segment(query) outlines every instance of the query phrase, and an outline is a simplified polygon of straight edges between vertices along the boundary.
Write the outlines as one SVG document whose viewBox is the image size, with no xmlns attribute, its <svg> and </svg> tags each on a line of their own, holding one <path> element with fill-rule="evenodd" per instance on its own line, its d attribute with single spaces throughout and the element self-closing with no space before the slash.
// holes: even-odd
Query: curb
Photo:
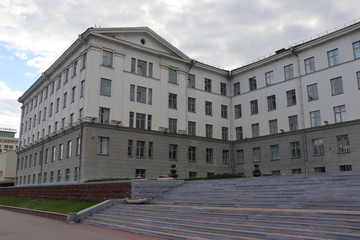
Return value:
<svg viewBox="0 0 360 240">
<path fill-rule="evenodd" d="M 10 211 L 22 213 L 36 216 L 43 217 L 51 219 L 58 220 L 66 222 L 68 215 L 66 214 L 57 213 L 44 211 L 38 210 L 30 209 L 15 207 L 10 206 L 0 205 L 0 209 L 2 209 Z"/>
</svg>

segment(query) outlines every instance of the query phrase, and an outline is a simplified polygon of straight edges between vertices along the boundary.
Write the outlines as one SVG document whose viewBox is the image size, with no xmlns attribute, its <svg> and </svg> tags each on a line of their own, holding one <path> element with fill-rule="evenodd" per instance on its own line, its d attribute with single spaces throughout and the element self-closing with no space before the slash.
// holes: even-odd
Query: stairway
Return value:
<svg viewBox="0 0 360 240">
<path fill-rule="evenodd" d="M 360 172 L 343 172 L 341 173 L 333 173 L 234 179 L 195 181 L 188 182 L 170 191 L 160 199 L 155 199 L 149 204 L 138 205 L 128 204 L 121 204 L 96 214 L 83 220 L 84 223 L 170 239 L 290 239 L 360 239 Z"/>
</svg>

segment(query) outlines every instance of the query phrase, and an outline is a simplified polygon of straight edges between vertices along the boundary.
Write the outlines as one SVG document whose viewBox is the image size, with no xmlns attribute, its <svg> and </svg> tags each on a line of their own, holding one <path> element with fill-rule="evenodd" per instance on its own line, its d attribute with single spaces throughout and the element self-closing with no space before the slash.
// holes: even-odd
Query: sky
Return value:
<svg viewBox="0 0 360 240">
<path fill-rule="evenodd" d="M 0 0 L 0 127 L 20 129 L 20 104 L 16 101 L 64 51 L 89 27 L 125 27 L 148 26 L 153 30 L 187 55 L 192 58 L 205 63 L 228 70 L 239 67 L 274 53 L 276 50 L 294 45 L 350 24 L 360 21 L 360 15 L 356 9 L 360 9 L 360 1 L 347 0 L 197 0 L 89 0 Z"/>
</svg>

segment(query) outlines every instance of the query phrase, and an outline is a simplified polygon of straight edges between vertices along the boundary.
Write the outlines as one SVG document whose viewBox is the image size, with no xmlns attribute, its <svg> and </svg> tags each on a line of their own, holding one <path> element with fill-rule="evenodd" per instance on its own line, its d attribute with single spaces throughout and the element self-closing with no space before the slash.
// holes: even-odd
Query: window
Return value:
<svg viewBox="0 0 360 240">
<path fill-rule="evenodd" d="M 188 148 L 188 161 L 196 161 L 196 147 L 190 146 Z"/>
<path fill-rule="evenodd" d="M 84 110 L 85 109 L 81 108 L 79 110 L 79 115 L 78 119 L 83 119 L 84 115 Z"/>
<path fill-rule="evenodd" d="M 211 116 L 212 114 L 212 102 L 205 101 L 205 115 Z"/>
<path fill-rule="evenodd" d="M 292 174 L 301 174 L 301 169 L 292 169 Z"/>
<path fill-rule="evenodd" d="M 244 162 L 244 151 L 242 150 L 236 150 L 236 164 L 243 164 Z"/>
<path fill-rule="evenodd" d="M 151 105 L 152 103 L 152 88 L 148 88 L 148 104 Z"/>
<path fill-rule="evenodd" d="M 71 140 L 67 142 L 67 156 L 68 158 L 72 156 L 72 141 Z"/>
<path fill-rule="evenodd" d="M 107 96 L 111 96 L 111 80 L 102 78 L 101 80 L 100 91 L 100 95 Z"/>
<path fill-rule="evenodd" d="M 69 124 L 72 125 L 74 121 L 74 113 L 71 113 L 70 116 L 70 120 Z"/>
<path fill-rule="evenodd" d="M 278 133 L 278 126 L 276 118 L 275 120 L 270 120 L 269 123 L 269 130 L 270 134 L 274 134 Z"/>
<path fill-rule="evenodd" d="M 74 61 L 73 68 L 73 72 L 72 76 L 74 77 L 76 75 L 77 71 L 77 67 L 78 61 Z"/>
<path fill-rule="evenodd" d="M 204 82 L 205 86 L 205 91 L 210 92 L 212 91 L 212 84 L 210 79 L 205 78 Z"/>
<path fill-rule="evenodd" d="M 167 82 L 172 83 L 177 83 L 177 70 L 173 69 L 169 69 L 169 81 Z"/>
<path fill-rule="evenodd" d="M 138 61 L 137 66 L 137 74 L 144 76 L 147 76 L 147 62 L 142 60 L 138 60 L 137 63 Z"/>
<path fill-rule="evenodd" d="M 222 153 L 223 159 L 223 164 L 229 164 L 229 150 L 223 150 L 223 155 Z"/>
<path fill-rule="evenodd" d="M 243 138 L 243 131 L 242 127 L 236 127 L 235 131 L 236 129 L 236 140 L 242 140 Z"/>
<path fill-rule="evenodd" d="M 241 104 L 238 104 L 234 106 L 235 110 L 235 119 L 240 118 L 242 117 L 242 113 Z"/>
<path fill-rule="evenodd" d="M 137 102 L 144 103 L 146 103 L 146 89 L 145 87 L 137 86 L 136 98 Z"/>
<path fill-rule="evenodd" d="M 136 128 L 141 129 L 145 129 L 145 122 L 146 114 L 138 113 L 136 113 Z"/>
<path fill-rule="evenodd" d="M 291 156 L 293 158 L 300 158 L 301 154 L 300 156 L 300 142 L 296 141 L 297 142 L 290 142 Z"/>
<path fill-rule="evenodd" d="M 339 54 L 338 48 L 327 52 L 328 60 L 329 67 L 334 66 L 340 63 Z"/>
<path fill-rule="evenodd" d="M 149 62 L 149 70 L 148 75 L 149 77 L 153 77 L 153 63 Z"/>
<path fill-rule="evenodd" d="M 189 171 L 189 178 L 196 178 L 197 176 L 197 172 L 191 171 Z"/>
<path fill-rule="evenodd" d="M 315 71 L 315 64 L 314 57 L 309 58 L 304 60 L 305 69 L 305 73 L 307 74 L 311 73 Z"/>
<path fill-rule="evenodd" d="M 324 142 L 322 138 L 318 138 L 320 139 L 314 139 L 312 140 L 313 146 L 313 152 L 314 156 L 323 156 L 324 154 Z"/>
<path fill-rule="evenodd" d="M 337 136 L 337 143 L 338 149 L 338 153 L 349 153 L 350 151 L 350 145 L 348 135 L 339 135 L 341 136 Z"/>
<path fill-rule="evenodd" d="M 56 113 L 59 112 L 60 104 L 60 98 L 57 98 L 56 103 L 56 108 L 55 106 L 56 110 L 55 108 Z"/>
<path fill-rule="evenodd" d="M 137 141 L 136 144 L 136 157 L 140 157 L 143 158 L 144 156 L 145 142 L 143 141 Z"/>
<path fill-rule="evenodd" d="M 170 133 L 176 133 L 177 131 L 177 119 L 169 118 L 169 128 L 168 128 Z"/>
<path fill-rule="evenodd" d="M 308 85 L 307 88 L 308 97 L 308 101 L 312 101 L 320 99 L 318 97 L 318 92 L 317 83 L 314 84 Z"/>
<path fill-rule="evenodd" d="M 249 90 L 252 91 L 256 90 L 257 88 L 256 77 L 253 77 L 249 79 Z"/>
<path fill-rule="evenodd" d="M 75 98 L 76 88 L 75 85 L 72 89 L 71 101 L 72 103 L 75 102 Z"/>
<path fill-rule="evenodd" d="M 360 58 L 360 41 L 353 43 L 354 58 L 356 58 L 354 59 Z"/>
<path fill-rule="evenodd" d="M 279 149 L 279 145 L 272 145 L 270 146 L 271 154 L 271 160 L 279 160 L 280 158 Z"/>
<path fill-rule="evenodd" d="M 132 128 L 134 127 L 134 112 L 129 112 L 129 127 Z"/>
<path fill-rule="evenodd" d="M 196 134 L 196 122 L 188 121 L 188 135 L 195 136 Z"/>
<path fill-rule="evenodd" d="M 268 96 L 267 99 L 268 107 L 268 111 L 276 110 L 276 96 L 274 95 L 270 96 Z"/>
<path fill-rule="evenodd" d="M 188 97 L 188 111 L 191 112 L 196 112 L 196 99 L 194 98 Z"/>
<path fill-rule="evenodd" d="M 332 95 L 336 95 L 344 93 L 343 92 L 342 78 L 340 77 L 336 78 L 330 80 L 331 82 Z"/>
<path fill-rule="evenodd" d="M 51 171 L 50 174 L 50 182 L 51 184 L 54 180 L 54 171 Z"/>
<path fill-rule="evenodd" d="M 316 173 L 326 172 L 326 171 L 325 167 L 315 167 L 314 170 L 315 174 Z"/>
<path fill-rule="evenodd" d="M 250 101 L 250 105 L 251 115 L 259 114 L 258 113 L 258 101 L 256 100 L 252 100 L 254 101 Z"/>
<path fill-rule="evenodd" d="M 228 128 L 226 127 L 222 127 L 222 140 L 228 140 Z"/>
<path fill-rule="evenodd" d="M 259 125 L 259 123 L 256 123 L 251 125 L 252 129 L 252 137 L 256 137 L 260 136 Z"/>
<path fill-rule="evenodd" d="M 172 93 L 169 93 L 168 100 L 168 107 L 171 109 L 177 109 L 177 95 Z"/>
<path fill-rule="evenodd" d="M 298 116 L 296 115 L 292 115 L 294 116 L 290 116 L 288 117 L 289 123 L 289 131 L 293 131 L 298 130 Z"/>
<path fill-rule="evenodd" d="M 252 149 L 253 151 L 253 162 L 261 162 L 261 151 L 260 147 L 257 147 Z"/>
<path fill-rule="evenodd" d="M 213 149 L 211 148 L 206 148 L 206 163 L 213 163 Z"/>
<path fill-rule="evenodd" d="M 132 157 L 133 153 L 132 149 L 133 147 L 133 140 L 128 140 L 128 152 L 127 153 L 128 157 Z"/>
<path fill-rule="evenodd" d="M 310 112 L 310 116 L 311 126 L 312 127 L 320 126 L 321 124 L 320 110 L 316 110 L 318 111 L 314 111 Z"/>
<path fill-rule="evenodd" d="M 50 103 L 49 112 L 49 117 L 53 116 L 52 115 L 53 109 L 53 103 Z M 29 130 L 31 126 L 31 119 L 30 117 Z"/>
<path fill-rule="evenodd" d="M 209 124 L 207 124 L 205 125 L 205 129 L 206 137 L 208 138 L 212 138 L 213 136 L 213 126 Z"/>
<path fill-rule="evenodd" d="M 109 138 L 107 137 L 98 137 L 98 154 L 103 155 L 108 155 L 109 153 Z"/>
<path fill-rule="evenodd" d="M 340 171 L 352 171 L 352 165 L 340 165 L 339 168 Z"/>
<path fill-rule="evenodd" d="M 60 144 L 59 147 L 58 159 L 60 160 L 63 159 L 63 148 L 64 150 L 63 144 Z"/>
<path fill-rule="evenodd" d="M 80 86 L 80 98 L 84 96 L 85 85 L 85 81 L 83 81 L 85 80 L 81 81 Z"/>
<path fill-rule="evenodd" d="M 69 168 L 65 170 L 65 181 L 69 181 L 70 179 L 70 169 Z"/>
<path fill-rule="evenodd" d="M 131 58 L 131 72 L 134 73 L 135 73 L 136 61 L 136 59 L 135 58 Z"/>
<path fill-rule="evenodd" d="M 188 87 L 191 88 L 195 88 L 195 75 L 191 74 L 188 74 Z"/>
<path fill-rule="evenodd" d="M 62 171 L 60 170 L 58 170 L 57 173 L 57 182 L 60 182 L 61 180 L 62 175 Z"/>
<path fill-rule="evenodd" d="M 102 65 L 108 67 L 112 67 L 113 65 L 113 53 L 105 50 L 103 50 L 102 63 Z"/>
<path fill-rule="evenodd" d="M 288 80 L 294 78 L 294 76 L 293 65 L 291 64 L 284 67 L 284 72 L 285 80 Z"/>
<path fill-rule="evenodd" d="M 221 105 L 221 117 L 225 119 L 229 118 L 228 117 L 228 107 L 225 105 Z"/>
<path fill-rule="evenodd" d="M 153 142 L 149 142 L 148 147 L 148 156 L 149 158 L 153 158 Z"/>
<path fill-rule="evenodd" d="M 50 95 L 54 93 L 54 88 L 55 82 L 53 81 L 50 85 Z"/>
<path fill-rule="evenodd" d="M 338 106 L 334 107 L 334 113 L 335 119 L 335 123 L 343 122 L 346 121 L 346 112 L 345 105 L 340 105 L 342 106 Z"/>
<path fill-rule="evenodd" d="M 87 60 L 86 62 L 87 58 L 87 53 L 84 53 L 82 57 L 82 69 L 86 68 L 86 64 Z"/>
<path fill-rule="evenodd" d="M 267 85 L 271 85 L 275 83 L 274 76 L 274 75 L 273 71 L 272 71 L 265 73 L 266 86 Z"/>
<path fill-rule="evenodd" d="M 169 160 L 177 160 L 177 145 L 171 144 L 169 144 Z"/>
<path fill-rule="evenodd" d="M 130 87 L 130 101 L 135 101 L 135 85 L 131 84 Z"/>
<path fill-rule="evenodd" d="M 147 119 L 147 129 L 150 130 L 151 130 L 152 122 L 152 115 L 148 114 Z"/>
<path fill-rule="evenodd" d="M 79 156 L 81 152 L 81 139 L 79 136 L 76 140 L 76 156 Z"/>
<path fill-rule="evenodd" d="M 79 174 L 80 176 L 79 167 L 75 167 L 74 172 L 74 181 L 80 180 L 79 179 Z"/>
<path fill-rule="evenodd" d="M 287 106 L 292 106 L 296 105 L 296 93 L 295 89 L 291 90 L 290 90 L 286 92 L 287 98 Z"/>
<path fill-rule="evenodd" d="M 360 89 L 360 72 L 358 72 L 356 73 L 357 79 L 358 89 Z"/>
<path fill-rule="evenodd" d="M 54 162 L 56 157 L 56 147 L 54 147 L 56 146 L 52 147 L 51 158 L 51 162 Z M 26 164 L 25 165 L 26 167 Z"/>
<path fill-rule="evenodd" d="M 227 96 L 227 84 L 225 83 L 220 83 L 220 91 L 221 95 L 226 96 Z"/>
<path fill-rule="evenodd" d="M 136 169 L 135 171 L 135 175 L 136 177 L 140 177 L 145 178 L 146 176 L 146 169 Z"/>
<path fill-rule="evenodd" d="M 240 95 L 240 82 L 238 82 L 233 85 L 234 87 L 234 96 Z"/>
<path fill-rule="evenodd" d="M 110 113 L 110 109 L 109 108 L 105 108 L 101 107 L 99 109 L 99 123 L 105 124 L 109 124 Z"/>
</svg>

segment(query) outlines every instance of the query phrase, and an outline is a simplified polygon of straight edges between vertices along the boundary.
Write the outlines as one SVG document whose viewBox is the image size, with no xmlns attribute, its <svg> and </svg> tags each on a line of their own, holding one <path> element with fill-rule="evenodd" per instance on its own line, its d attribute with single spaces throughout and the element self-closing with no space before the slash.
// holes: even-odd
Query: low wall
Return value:
<svg viewBox="0 0 360 240">
<path fill-rule="evenodd" d="M 185 180 L 134 180 L 136 181 L 132 181 L 132 197 L 134 198 L 138 197 L 142 197 L 150 199 L 157 198 L 161 197 L 163 194 L 183 184 Z"/>
<path fill-rule="evenodd" d="M 27 187 L 12 187 L 0 188 L 0 196 L 8 196 L 17 197 L 32 198 L 55 199 L 73 200 L 92 201 L 96 201 L 100 202 L 108 199 L 112 199 L 131 198 L 131 182 L 121 182 L 119 183 L 96 183 L 88 184 L 66 185 L 37 186 Z"/>
</svg>

